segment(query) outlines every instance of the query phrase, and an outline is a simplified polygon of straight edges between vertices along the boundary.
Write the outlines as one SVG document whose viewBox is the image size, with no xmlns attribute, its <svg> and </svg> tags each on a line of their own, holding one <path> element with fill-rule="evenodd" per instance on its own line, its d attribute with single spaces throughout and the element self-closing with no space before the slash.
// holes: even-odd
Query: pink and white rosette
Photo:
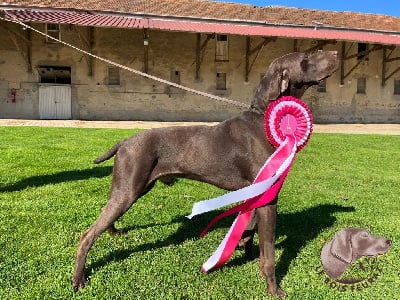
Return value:
<svg viewBox="0 0 400 300">
<path fill-rule="evenodd" d="M 266 135 L 271 144 L 277 148 L 275 152 L 270 156 L 260 170 L 253 183 L 249 186 L 212 199 L 201 201 L 194 204 L 192 211 L 188 218 L 245 200 L 245 201 L 229 209 L 213 219 L 201 234 L 203 237 L 216 222 L 225 217 L 237 213 L 238 214 L 228 232 L 214 253 L 202 266 L 202 270 L 206 273 L 212 269 L 222 267 L 231 257 L 251 217 L 253 210 L 269 203 L 275 199 L 292 165 L 297 152 L 305 146 L 309 139 L 312 132 L 313 121 L 311 113 L 305 103 L 298 99 L 290 96 L 285 96 L 271 103 L 267 108 L 265 115 L 265 127 Z"/>
</svg>

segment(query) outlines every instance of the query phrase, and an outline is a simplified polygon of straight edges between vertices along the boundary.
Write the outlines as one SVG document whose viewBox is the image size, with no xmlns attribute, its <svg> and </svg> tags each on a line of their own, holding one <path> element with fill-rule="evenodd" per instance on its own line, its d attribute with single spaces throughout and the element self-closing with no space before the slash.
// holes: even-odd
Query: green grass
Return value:
<svg viewBox="0 0 400 300">
<path fill-rule="evenodd" d="M 222 190 L 194 181 L 180 180 L 172 187 L 158 184 L 116 223 L 118 227 L 129 231 L 125 236 L 112 237 L 107 234 L 102 235 L 89 253 L 87 261 L 87 273 L 91 283 L 79 293 L 74 293 L 70 283 L 75 253 L 80 234 L 90 226 L 107 200 L 112 172 L 112 160 L 95 167 L 91 161 L 119 140 L 133 134 L 136 130 L 0 127 L 0 299 L 267 299 L 264 280 L 258 275 L 258 263 L 244 261 L 242 249 L 235 251 L 234 256 L 224 268 L 206 275 L 201 273 L 200 266 L 216 248 L 230 226 L 231 219 L 223 221 L 203 239 L 197 238 L 200 232 L 216 213 L 211 213 L 189 220 L 185 218 L 194 202 L 223 194 Z M 399 248 L 400 208 L 399 193 L 400 189 L 399 136 L 320 134 L 314 134 L 308 146 L 300 152 L 280 194 L 277 234 L 277 278 L 290 299 L 400 299 Z M 342 292 L 331 288 L 324 275 L 317 274 L 321 266 L 319 255 L 323 244 L 332 239 L 336 232 L 345 227 L 362 227 L 374 234 L 391 239 L 393 243 L 388 253 L 379 257 L 377 261 L 383 272 L 373 284 L 359 291 Z"/>
</svg>

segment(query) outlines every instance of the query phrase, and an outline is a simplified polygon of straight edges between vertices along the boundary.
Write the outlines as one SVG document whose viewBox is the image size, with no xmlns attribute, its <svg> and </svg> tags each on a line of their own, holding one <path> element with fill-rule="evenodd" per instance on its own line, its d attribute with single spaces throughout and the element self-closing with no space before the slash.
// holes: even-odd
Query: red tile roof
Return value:
<svg viewBox="0 0 400 300">
<path fill-rule="evenodd" d="M 51 22 L 98 26 L 108 26 L 141 28 L 143 27 L 170 30 L 251 35 L 280 36 L 298 38 L 331 39 L 362 41 L 371 43 L 394 44 L 400 45 L 400 18 L 381 15 L 301 9 L 284 7 L 256 7 L 249 5 L 198 0 L 96 0 L 41 0 L 19 1 L 15 0 L 1 1 L 0 8 L 5 7 L 24 10 L 17 13 L 21 19 L 28 21 Z"/>
</svg>

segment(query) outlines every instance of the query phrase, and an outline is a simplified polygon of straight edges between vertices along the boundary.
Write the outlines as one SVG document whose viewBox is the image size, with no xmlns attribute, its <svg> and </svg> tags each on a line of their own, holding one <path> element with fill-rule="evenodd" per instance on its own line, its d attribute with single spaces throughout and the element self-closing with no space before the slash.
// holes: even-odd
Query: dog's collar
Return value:
<svg viewBox="0 0 400 300">
<path fill-rule="evenodd" d="M 264 115 L 265 111 L 260 109 L 259 107 L 252 105 L 251 104 L 250 110 L 258 114 L 263 115 Z"/>
</svg>

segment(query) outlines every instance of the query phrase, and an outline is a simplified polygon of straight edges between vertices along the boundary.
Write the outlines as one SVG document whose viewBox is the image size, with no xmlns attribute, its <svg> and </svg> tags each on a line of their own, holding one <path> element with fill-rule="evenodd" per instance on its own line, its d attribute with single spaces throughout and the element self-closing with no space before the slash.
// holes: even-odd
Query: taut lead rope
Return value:
<svg viewBox="0 0 400 300">
<path fill-rule="evenodd" d="M 104 62 L 144 77 L 178 88 L 186 91 L 206 97 L 214 100 L 226 103 L 239 107 L 247 109 L 249 108 L 249 105 L 238 101 L 232 100 L 214 95 L 193 89 L 187 87 L 158 77 L 154 76 L 148 74 L 126 66 L 120 64 L 104 58 L 93 54 L 56 38 L 46 34 L 28 25 L 17 19 L 16 17 L 5 10 L 4 11 L 7 18 L 0 17 L 0 19 L 18 24 L 37 33 L 62 44 L 72 48 L 80 52 Z"/>
</svg>

